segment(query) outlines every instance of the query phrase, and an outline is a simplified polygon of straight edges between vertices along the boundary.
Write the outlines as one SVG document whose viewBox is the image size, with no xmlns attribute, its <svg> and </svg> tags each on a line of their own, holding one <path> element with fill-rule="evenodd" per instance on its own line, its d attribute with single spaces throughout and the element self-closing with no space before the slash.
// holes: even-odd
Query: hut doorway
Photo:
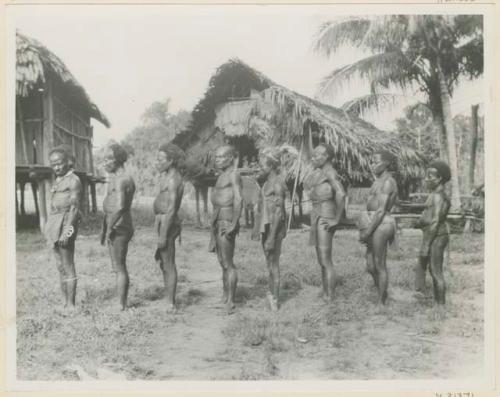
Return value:
<svg viewBox="0 0 500 397">
<path fill-rule="evenodd" d="M 233 146 L 236 150 L 238 154 L 238 168 L 245 168 L 249 167 L 253 164 L 258 162 L 258 150 L 256 146 L 255 140 L 250 137 L 246 135 L 240 135 L 242 136 L 227 137 L 228 143 Z"/>
</svg>

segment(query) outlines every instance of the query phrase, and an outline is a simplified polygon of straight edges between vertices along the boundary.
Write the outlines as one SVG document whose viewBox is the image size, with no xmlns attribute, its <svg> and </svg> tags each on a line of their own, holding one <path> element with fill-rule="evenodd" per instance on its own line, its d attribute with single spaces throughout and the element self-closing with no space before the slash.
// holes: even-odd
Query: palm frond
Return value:
<svg viewBox="0 0 500 397">
<path fill-rule="evenodd" d="M 339 48 L 345 45 L 353 45 L 357 46 L 361 45 L 370 26 L 370 21 L 368 18 L 358 17 L 350 17 L 350 18 L 334 21 L 330 21 L 322 24 L 314 38 L 313 48 L 316 52 L 324 54 L 328 57 Z"/>
<path fill-rule="evenodd" d="M 335 93 L 335 91 L 342 88 L 349 83 L 355 78 L 371 81 L 381 81 L 385 83 L 393 83 L 405 86 L 410 82 L 406 80 L 406 76 L 403 72 L 408 65 L 408 61 L 402 53 L 398 51 L 393 51 L 370 56 L 352 64 L 336 69 L 320 81 L 318 94 L 321 98 Z"/>
</svg>

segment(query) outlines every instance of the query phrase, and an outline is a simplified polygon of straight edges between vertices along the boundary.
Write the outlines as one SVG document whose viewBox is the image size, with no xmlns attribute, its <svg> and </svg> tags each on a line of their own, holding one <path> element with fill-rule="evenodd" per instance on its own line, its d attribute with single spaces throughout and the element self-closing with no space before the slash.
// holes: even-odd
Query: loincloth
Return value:
<svg viewBox="0 0 500 397">
<path fill-rule="evenodd" d="M 433 243 L 439 238 L 444 237 L 449 237 L 449 224 L 446 222 L 442 223 L 438 229 L 437 233 L 432 240 L 431 237 L 424 227 L 423 232 L 422 242 L 419 255 L 422 256 L 428 256 Z"/>
<path fill-rule="evenodd" d="M 170 240 L 176 241 L 175 240 L 178 236 L 181 241 L 181 230 L 182 228 L 180 219 L 176 216 L 170 228 L 167 232 L 167 241 Z M 162 223 L 166 221 L 166 214 L 156 214 L 155 217 L 154 229 L 158 236 L 160 235 L 160 231 Z M 159 249 L 157 249 L 154 256 L 155 260 L 160 260 L 161 258 Z"/>
<path fill-rule="evenodd" d="M 368 211 L 364 210 L 366 211 L 362 211 L 358 219 L 358 228 L 360 232 L 362 232 L 369 228 L 372 222 L 375 215 L 376 211 Z M 394 242 L 396 229 L 396 222 L 394 217 L 390 213 L 386 213 L 383 218 L 376 230 L 383 225 L 390 226 L 392 231 L 392 235 L 389 240 L 390 245 Z"/>
<path fill-rule="evenodd" d="M 48 244 L 53 247 L 58 245 L 58 241 L 62 236 L 62 234 L 66 232 L 70 226 L 73 226 L 73 232 L 71 236 L 68 240 L 68 244 L 72 244 L 76 240 L 78 228 L 78 222 L 79 218 L 77 214 L 75 220 L 72 225 L 69 220 L 69 211 L 63 211 L 55 213 L 50 213 L 44 226 L 44 235 L 46 239 Z"/>
<path fill-rule="evenodd" d="M 225 235 L 225 231 L 232 227 L 233 207 L 231 206 L 229 207 L 215 207 L 212 217 L 211 224 L 211 237 L 208 250 L 210 252 L 216 252 L 217 246 L 217 239 L 224 235 L 227 240 L 234 243 L 236 236 L 239 232 L 239 222 L 236 223 L 236 227 L 234 233 L 230 236 Z"/>
<path fill-rule="evenodd" d="M 122 218 L 117 221 L 112 229 L 109 234 L 109 239 L 111 243 L 116 237 L 121 237 L 129 241 L 132 239 L 134 233 L 134 229 L 131 223 L 131 219 L 125 222 L 123 220 L 124 215 L 128 215 L 127 219 L 130 218 L 130 214 L 124 214 Z M 108 223 L 107 223 L 109 215 L 107 213 L 104 217 L 102 227 L 101 236 L 106 236 L 108 228 Z"/>
<path fill-rule="evenodd" d="M 313 246 L 317 246 L 318 244 L 318 237 L 317 239 L 318 231 L 318 227 L 320 226 L 321 220 L 330 221 L 334 220 L 333 219 L 333 218 L 326 217 L 319 215 L 317 211 L 315 211 L 313 207 L 310 214 L 311 218 L 311 224 L 309 240 L 309 245 Z M 328 230 L 333 233 L 335 231 L 335 227 L 333 227 Z"/>
</svg>

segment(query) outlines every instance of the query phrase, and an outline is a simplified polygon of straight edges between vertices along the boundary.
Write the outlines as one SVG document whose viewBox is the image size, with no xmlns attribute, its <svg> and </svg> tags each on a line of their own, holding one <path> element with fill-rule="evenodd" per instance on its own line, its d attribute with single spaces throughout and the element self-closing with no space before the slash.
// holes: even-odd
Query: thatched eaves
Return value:
<svg viewBox="0 0 500 397">
<path fill-rule="evenodd" d="M 87 106 L 91 117 L 97 120 L 107 127 L 110 127 L 110 123 L 107 118 L 91 100 L 85 90 L 78 82 L 62 61 L 37 40 L 28 37 L 16 31 L 16 94 L 23 97 L 28 96 L 32 90 L 46 83 L 48 75 L 52 75 L 59 79 L 74 92 L 75 96 L 79 98 L 81 103 Z"/>
<path fill-rule="evenodd" d="M 398 174 L 401 179 L 409 180 L 421 177 L 424 164 L 424 159 L 418 152 L 400 143 L 397 135 L 382 131 L 371 124 L 357 117 L 349 116 L 346 112 L 300 94 L 279 85 L 241 61 L 234 59 L 220 66 L 212 77 L 205 95 L 196 106 L 192 115 L 192 123 L 188 129 L 175 137 L 174 142 L 187 151 L 198 142 L 200 133 L 208 126 L 212 125 L 216 118 L 216 112 L 223 104 L 239 98 L 248 98 L 252 90 L 258 92 L 258 96 L 253 95 L 255 106 L 248 125 L 255 125 L 255 120 L 264 122 L 272 128 L 273 138 L 269 144 L 278 144 L 289 143 L 298 148 L 303 147 L 301 179 L 312 171 L 309 158 L 314 142 L 325 141 L 333 146 L 335 151 L 335 165 L 341 177 L 348 183 L 364 183 L 371 179 L 370 162 L 372 156 L 377 150 L 386 149 L 397 155 L 399 167 Z M 298 168 L 293 166 L 286 169 L 289 175 L 295 173 Z M 252 134 L 251 126 L 247 134 Z"/>
</svg>

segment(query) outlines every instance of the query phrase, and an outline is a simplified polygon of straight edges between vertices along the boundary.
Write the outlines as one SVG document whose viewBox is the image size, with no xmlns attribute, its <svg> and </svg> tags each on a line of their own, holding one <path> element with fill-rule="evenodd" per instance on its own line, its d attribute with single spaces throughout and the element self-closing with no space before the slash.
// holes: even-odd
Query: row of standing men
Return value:
<svg viewBox="0 0 500 397">
<path fill-rule="evenodd" d="M 79 179 L 73 172 L 70 153 L 63 147 L 55 147 L 50 154 L 50 165 L 56 177 L 51 192 L 50 212 L 43 232 L 53 251 L 59 273 L 65 308 L 74 311 L 77 282 L 74 260 L 75 243 L 81 216 L 79 210 L 81 187 Z M 380 151 L 373 156 L 372 169 L 375 179 L 370 189 L 365 210 L 361 212 L 358 222 L 360 242 L 366 246 L 366 263 L 377 290 L 377 301 L 384 305 L 387 299 L 388 277 L 386 262 L 387 247 L 395 238 L 396 224 L 391 212 L 398 194 L 398 188 L 392 173 L 396 165 L 396 157 L 388 151 Z M 217 180 L 211 194 L 213 209 L 209 250 L 215 252 L 222 269 L 222 301 L 229 314 L 235 309 L 234 299 L 237 285 L 237 271 L 233 261 L 243 203 L 241 178 L 234 166 L 235 152 L 233 147 L 225 145 L 218 148 L 215 154 L 215 165 L 219 172 Z M 332 164 L 335 153 L 330 145 L 320 144 L 313 151 L 312 164 L 317 170 L 309 184 L 312 204 L 309 243 L 315 248 L 321 271 L 323 297 L 328 303 L 334 299 L 335 273 L 332 258 L 333 237 L 345 214 L 345 191 Z M 128 153 L 116 142 L 106 148 L 103 165 L 109 176 L 106 196 L 103 203 L 104 217 L 101 234 L 101 244 L 107 246 L 116 278 L 120 309 L 126 309 L 129 281 L 126 263 L 128 245 L 134 233 L 131 210 L 136 185 L 124 167 Z M 180 207 L 184 191 L 184 183 L 180 168 L 184 159 L 183 150 L 168 142 L 160 147 L 157 154 L 157 168 L 160 173 L 159 188 L 153 206 L 155 217 L 154 229 L 158 239 L 154 257 L 159 264 L 164 278 L 168 312 L 176 312 L 177 268 L 175 262 L 175 241 L 181 234 Z M 266 181 L 262 185 L 252 238 L 261 242 L 269 274 L 269 287 L 268 298 L 271 310 L 278 311 L 280 282 L 279 262 L 282 242 L 286 235 L 285 193 L 286 188 L 280 169 L 282 153 L 280 148 L 266 148 L 259 155 L 260 176 Z M 428 165 L 425 180 L 430 191 L 424 211 L 415 226 L 423 229 L 423 237 L 416 268 L 416 290 L 424 291 L 426 270 L 430 269 L 433 283 L 435 300 L 440 308 L 445 302 L 445 286 L 443 274 L 443 255 L 449 239 L 446 217 L 451 204 L 444 187 L 450 179 L 450 170 L 446 163 L 438 160 Z"/>
</svg>

